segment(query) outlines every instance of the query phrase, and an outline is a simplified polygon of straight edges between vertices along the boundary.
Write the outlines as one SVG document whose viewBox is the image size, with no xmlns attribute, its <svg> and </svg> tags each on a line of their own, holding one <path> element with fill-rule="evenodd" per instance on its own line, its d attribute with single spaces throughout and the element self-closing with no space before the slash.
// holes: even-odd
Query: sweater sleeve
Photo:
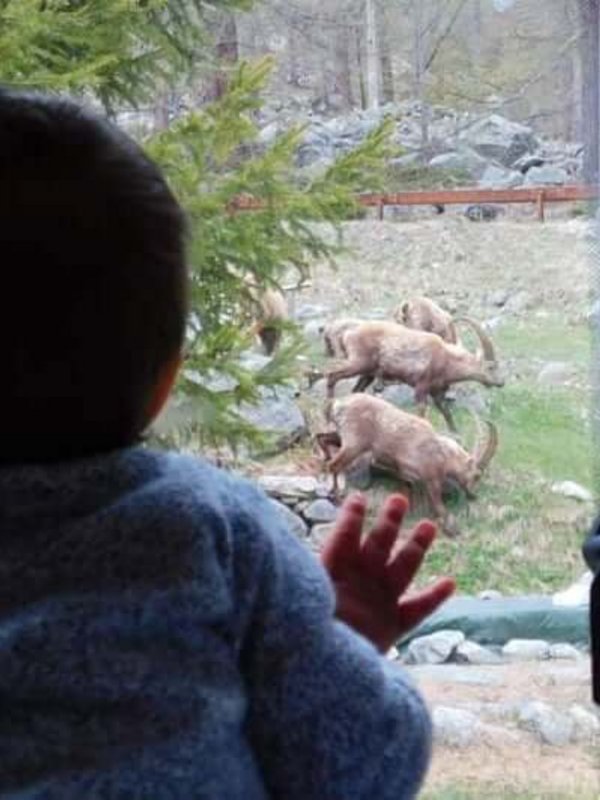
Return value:
<svg viewBox="0 0 600 800">
<path fill-rule="evenodd" d="M 407 800 L 416 796 L 429 763 L 431 736 L 430 718 L 423 701 L 405 673 L 381 656 L 368 641 L 334 617 L 334 592 L 325 570 L 297 539 L 287 532 L 267 499 L 257 498 L 252 517 L 260 520 L 259 538 L 264 542 L 260 572 L 256 574 L 255 596 L 242 661 L 249 694 L 248 734 L 272 797 L 284 800 L 365 800 L 376 797 L 380 800 Z"/>
</svg>

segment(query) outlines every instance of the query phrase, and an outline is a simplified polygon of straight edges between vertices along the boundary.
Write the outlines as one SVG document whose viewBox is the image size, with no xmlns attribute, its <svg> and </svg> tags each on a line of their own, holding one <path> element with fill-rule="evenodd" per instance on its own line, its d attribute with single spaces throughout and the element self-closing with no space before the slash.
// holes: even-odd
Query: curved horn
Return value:
<svg viewBox="0 0 600 800">
<path fill-rule="evenodd" d="M 483 357 L 485 361 L 496 362 L 495 350 L 491 339 L 480 324 L 471 318 L 466 316 L 464 317 L 459 317 L 454 319 L 454 323 L 461 322 L 468 325 L 475 333 L 480 340 L 483 353 Z"/>
<path fill-rule="evenodd" d="M 481 473 L 483 473 L 491 461 L 495 454 L 499 443 L 498 430 L 494 423 L 486 420 L 485 423 L 488 429 L 488 438 L 484 448 L 482 450 L 477 457 L 477 465 Z"/>
</svg>

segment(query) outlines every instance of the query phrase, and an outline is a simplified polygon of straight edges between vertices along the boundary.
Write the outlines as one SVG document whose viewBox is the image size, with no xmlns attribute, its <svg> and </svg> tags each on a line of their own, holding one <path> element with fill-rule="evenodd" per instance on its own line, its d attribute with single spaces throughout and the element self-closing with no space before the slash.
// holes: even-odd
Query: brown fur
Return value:
<svg viewBox="0 0 600 800">
<path fill-rule="evenodd" d="M 445 342 L 436 334 L 412 330 L 393 322 L 365 322 L 343 334 L 342 339 L 347 356 L 346 360 L 326 372 L 328 397 L 333 398 L 336 383 L 342 379 L 361 376 L 364 389 L 377 377 L 385 381 L 404 383 L 414 388 L 416 401 L 424 414 L 427 398 L 431 397 L 451 429 L 455 430 L 453 420 L 445 401 L 445 394 L 452 384 L 472 379 L 486 386 L 502 386 L 503 382 L 498 375 L 498 367 L 491 343 L 486 336 L 487 360 L 482 356 L 473 354 L 461 345 L 453 345 Z"/>
<path fill-rule="evenodd" d="M 247 278 L 246 282 L 255 310 L 256 321 L 253 330 L 260 340 L 266 355 L 272 355 L 280 344 L 282 333 L 281 324 L 289 318 L 287 302 L 283 294 L 278 290 L 269 287 L 261 290 L 253 284 L 251 278 Z"/>
<path fill-rule="evenodd" d="M 394 315 L 395 321 L 402 324 L 411 329 L 434 333 L 448 343 L 453 344 L 459 344 L 456 328 L 452 316 L 427 297 L 418 297 L 404 303 L 395 310 Z"/>
<path fill-rule="evenodd" d="M 444 484 L 450 480 L 459 485 L 470 499 L 497 446 L 497 434 L 494 427 L 488 422 L 490 434 L 486 444 L 479 442 L 473 453 L 467 452 L 452 438 L 438 434 L 427 420 L 405 412 L 379 398 L 364 393 L 333 401 L 331 416 L 337 431 L 317 435 L 317 440 L 329 461 L 329 469 L 334 477 L 334 488 L 337 493 L 337 476 L 367 452 L 371 452 L 372 460 L 392 469 L 402 479 L 410 483 L 420 482 L 424 485 L 436 519 L 445 533 L 452 535 L 459 533 L 455 521 L 444 506 L 442 495 Z M 341 449 L 331 459 L 331 448 L 341 445 Z"/>
</svg>

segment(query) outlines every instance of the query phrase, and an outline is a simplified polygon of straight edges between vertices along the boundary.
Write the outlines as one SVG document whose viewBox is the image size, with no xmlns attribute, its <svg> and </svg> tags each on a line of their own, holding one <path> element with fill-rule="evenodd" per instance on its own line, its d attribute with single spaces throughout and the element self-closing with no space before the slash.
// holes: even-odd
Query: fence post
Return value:
<svg viewBox="0 0 600 800">
<path fill-rule="evenodd" d="M 537 196 L 537 206 L 538 218 L 540 222 L 545 222 L 545 195 L 544 190 L 540 190 Z"/>
<path fill-rule="evenodd" d="M 381 221 L 385 220 L 384 219 L 384 213 L 385 205 L 382 199 L 380 199 L 378 205 L 378 219 Z"/>
</svg>

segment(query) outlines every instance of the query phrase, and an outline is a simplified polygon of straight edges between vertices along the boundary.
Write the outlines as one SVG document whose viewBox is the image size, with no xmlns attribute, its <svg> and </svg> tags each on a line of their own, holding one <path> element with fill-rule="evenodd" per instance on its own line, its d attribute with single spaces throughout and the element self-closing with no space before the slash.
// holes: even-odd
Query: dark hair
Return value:
<svg viewBox="0 0 600 800">
<path fill-rule="evenodd" d="M 138 439 L 146 424 L 149 398 L 162 368 L 180 352 L 184 336 L 187 305 L 184 214 L 158 169 L 130 138 L 103 119 L 64 98 L 0 90 L 0 357 L 0 461 L 50 461 L 81 456 L 129 445 Z"/>
</svg>

